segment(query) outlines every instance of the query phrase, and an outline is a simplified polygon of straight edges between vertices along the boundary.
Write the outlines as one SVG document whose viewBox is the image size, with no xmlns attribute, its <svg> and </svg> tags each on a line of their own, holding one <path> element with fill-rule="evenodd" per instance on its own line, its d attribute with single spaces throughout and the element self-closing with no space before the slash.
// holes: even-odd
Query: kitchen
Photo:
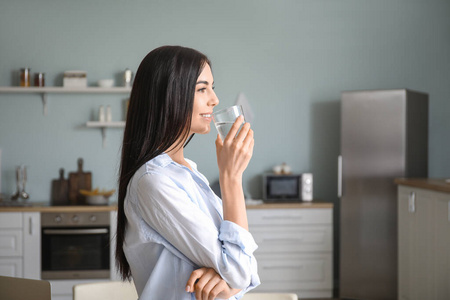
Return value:
<svg viewBox="0 0 450 300">
<path fill-rule="evenodd" d="M 93 3 L 40 1 L 14 1 L 0 4 L 0 86 L 18 86 L 18 69 L 29 66 L 32 72 L 45 72 L 46 86 L 62 86 L 62 72 L 69 70 L 86 70 L 89 86 L 96 86 L 98 80 L 112 78 L 119 87 L 125 68 L 135 71 L 142 57 L 153 48 L 165 44 L 179 44 L 199 49 L 207 54 L 211 60 L 221 108 L 233 104 L 238 94 L 243 92 L 254 110 L 255 152 L 244 179 L 247 194 L 254 199 L 262 198 L 261 174 L 284 162 L 288 163 L 295 173 L 314 173 L 314 197 L 334 204 L 334 249 L 339 247 L 338 233 L 337 160 L 340 150 L 340 93 L 346 90 L 407 88 L 430 93 L 428 175 L 433 178 L 448 178 L 450 167 L 448 134 L 450 127 L 448 116 L 450 110 L 448 77 L 450 53 L 449 26 L 449 4 L 439 1 L 285 1 L 203 3 L 199 1 L 183 3 L 173 1 L 157 2 L 115 2 L 98 0 Z M 97 121 L 99 107 L 110 105 L 114 122 L 123 120 L 127 94 L 47 94 L 47 115 L 43 115 L 43 103 L 39 94 L 0 94 L 1 193 L 11 196 L 16 190 L 15 170 L 18 165 L 27 165 L 27 191 L 30 195 L 29 202 L 49 202 L 52 180 L 59 178 L 59 169 L 64 167 L 66 175 L 77 170 L 77 158 L 84 158 L 84 169 L 92 172 L 92 188 L 116 189 L 121 137 L 121 129 L 106 128 L 104 146 L 101 129 L 86 127 L 87 121 Z M 200 169 L 211 182 L 218 180 L 214 144 L 215 133 L 205 136 L 196 136 L 186 149 L 186 156 L 197 162 Z M 338 267 L 333 268 L 336 289 Z M 335 250 L 334 261 L 339 260 Z"/>
</svg>

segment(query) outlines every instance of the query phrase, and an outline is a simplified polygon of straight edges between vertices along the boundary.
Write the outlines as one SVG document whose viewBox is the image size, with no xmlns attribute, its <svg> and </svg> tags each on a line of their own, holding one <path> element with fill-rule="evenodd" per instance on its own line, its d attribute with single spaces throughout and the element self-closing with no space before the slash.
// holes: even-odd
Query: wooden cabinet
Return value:
<svg viewBox="0 0 450 300">
<path fill-rule="evenodd" d="M 419 188 L 400 186 L 398 190 L 398 224 L 399 246 L 398 250 L 399 264 L 399 292 L 398 299 L 403 300 L 426 299 L 432 300 L 450 299 L 450 194 L 427 190 Z"/>
<path fill-rule="evenodd" d="M 40 279 L 41 261 L 40 256 L 40 213 L 36 212 L 8 212 L 6 213 L 0 213 L 0 275 L 6 276 L 21 277 L 33 279 Z"/>
<path fill-rule="evenodd" d="M 255 252 L 255 256 L 258 262 L 258 271 L 262 284 L 253 291 L 257 292 L 288 292 L 295 293 L 301 298 L 324 297 L 331 298 L 333 285 L 332 268 L 333 247 L 332 242 L 332 208 L 292 208 L 288 209 L 248 209 L 249 228 L 259 247 Z"/>
</svg>

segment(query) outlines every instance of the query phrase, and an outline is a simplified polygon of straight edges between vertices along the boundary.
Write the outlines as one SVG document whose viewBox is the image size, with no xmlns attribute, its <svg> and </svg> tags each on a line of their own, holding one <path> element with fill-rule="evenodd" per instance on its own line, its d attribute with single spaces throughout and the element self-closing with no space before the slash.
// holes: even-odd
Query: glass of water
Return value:
<svg viewBox="0 0 450 300">
<path fill-rule="evenodd" d="M 241 105 L 236 105 L 226 108 L 222 109 L 212 114 L 212 117 L 217 130 L 222 140 L 224 140 L 226 136 L 230 130 L 236 119 L 238 117 L 241 115 L 245 118 L 242 107 Z M 243 124 L 242 124 L 238 131 L 239 131 Z"/>
</svg>

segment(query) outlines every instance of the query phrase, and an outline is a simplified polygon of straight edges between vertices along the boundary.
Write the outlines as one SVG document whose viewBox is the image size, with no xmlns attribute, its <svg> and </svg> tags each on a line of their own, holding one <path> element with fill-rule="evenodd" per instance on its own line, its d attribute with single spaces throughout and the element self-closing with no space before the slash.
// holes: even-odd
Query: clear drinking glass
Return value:
<svg viewBox="0 0 450 300">
<path fill-rule="evenodd" d="M 230 130 L 235 121 L 240 115 L 244 116 L 244 121 L 245 123 L 245 118 L 242 107 L 241 105 L 236 105 L 226 108 L 225 108 L 213 113 L 212 116 L 215 126 L 222 140 L 224 140 L 226 136 Z M 242 124 L 238 131 L 239 131 L 243 124 Z"/>
</svg>

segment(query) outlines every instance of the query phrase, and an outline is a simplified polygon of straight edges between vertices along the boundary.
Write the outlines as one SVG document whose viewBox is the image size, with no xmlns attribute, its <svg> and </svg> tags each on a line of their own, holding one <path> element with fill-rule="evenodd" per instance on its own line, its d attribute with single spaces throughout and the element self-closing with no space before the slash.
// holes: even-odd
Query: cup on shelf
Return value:
<svg viewBox="0 0 450 300">
<path fill-rule="evenodd" d="M 105 88 L 109 88 L 114 86 L 114 80 L 112 79 L 103 79 L 98 81 L 98 86 L 101 87 Z"/>
</svg>

